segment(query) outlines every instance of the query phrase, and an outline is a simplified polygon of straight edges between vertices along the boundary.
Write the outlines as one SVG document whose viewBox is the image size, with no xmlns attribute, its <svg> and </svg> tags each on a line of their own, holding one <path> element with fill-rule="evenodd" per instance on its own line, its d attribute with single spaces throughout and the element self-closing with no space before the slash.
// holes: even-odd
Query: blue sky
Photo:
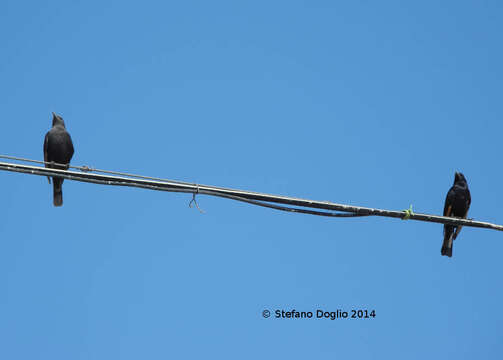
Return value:
<svg viewBox="0 0 503 360">
<path fill-rule="evenodd" d="M 400 210 L 412 205 L 416 212 L 440 214 L 456 170 L 465 173 L 472 195 L 471 218 L 502 224 L 501 160 L 503 53 L 501 45 L 503 8 L 499 1 L 451 1 L 251 2 L 9 1 L 0 2 L 0 95 L 2 106 L 1 154 L 41 159 L 44 134 L 50 129 L 52 110 L 63 115 L 77 151 L 71 163 L 185 181 L 364 206 Z M 335 219 L 284 213 L 217 198 L 198 196 L 204 215 L 187 206 L 192 196 L 64 181 L 64 207 L 52 207 L 52 188 L 43 177 L 1 172 L 2 202 L 0 233 L 0 357 L 7 359 L 167 359 L 230 358 L 353 359 L 495 358 L 503 352 L 501 256 L 503 239 L 500 232 L 465 227 L 455 243 L 453 259 L 440 256 L 442 225 L 385 218 Z M 369 309 L 377 311 L 374 319 L 263 319 L 263 309 L 299 311 Z"/>
</svg>

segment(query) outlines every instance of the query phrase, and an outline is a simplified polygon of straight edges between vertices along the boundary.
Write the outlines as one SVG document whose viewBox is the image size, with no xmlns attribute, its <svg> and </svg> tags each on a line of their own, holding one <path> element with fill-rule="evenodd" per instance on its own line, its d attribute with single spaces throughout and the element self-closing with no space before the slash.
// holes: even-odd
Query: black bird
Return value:
<svg viewBox="0 0 503 360">
<path fill-rule="evenodd" d="M 449 190 L 446 197 L 443 214 L 444 216 L 466 218 L 471 202 L 471 197 L 467 182 L 463 174 L 459 172 L 456 172 L 453 186 Z M 444 225 L 444 241 L 441 250 L 441 254 L 452 258 L 452 251 L 453 243 L 463 226 L 449 225 Z"/>
<path fill-rule="evenodd" d="M 73 143 L 69 133 L 66 131 L 65 124 L 62 117 L 53 112 L 53 120 L 52 129 L 46 134 L 44 142 L 44 161 L 46 162 L 45 166 L 48 168 L 67 170 L 71 159 L 74 153 Z M 64 179 L 59 177 L 53 177 L 54 206 L 61 206 L 63 202 L 62 195 L 62 184 Z M 50 178 L 48 178 L 50 183 Z"/>
</svg>

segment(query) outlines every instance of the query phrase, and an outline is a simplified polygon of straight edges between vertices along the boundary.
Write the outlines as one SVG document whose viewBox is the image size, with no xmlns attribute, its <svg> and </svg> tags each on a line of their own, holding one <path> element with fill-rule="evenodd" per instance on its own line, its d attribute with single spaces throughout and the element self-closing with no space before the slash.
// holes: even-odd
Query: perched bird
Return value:
<svg viewBox="0 0 503 360">
<path fill-rule="evenodd" d="M 66 131 L 65 124 L 62 117 L 53 112 L 53 120 L 52 129 L 46 134 L 44 142 L 44 161 L 46 162 L 45 166 L 48 168 L 67 170 L 71 159 L 74 153 L 74 148 L 70 134 Z M 63 202 L 62 195 L 62 184 L 64 179 L 59 177 L 53 177 L 53 183 L 54 201 L 53 199 L 54 206 L 61 206 Z"/>
<path fill-rule="evenodd" d="M 443 214 L 444 216 L 466 218 L 471 202 L 471 197 L 467 182 L 463 174 L 459 172 L 456 172 L 453 186 L 449 190 L 446 197 Z M 441 250 L 441 254 L 452 258 L 452 251 L 453 243 L 463 226 L 449 225 L 444 225 L 444 241 Z"/>
</svg>

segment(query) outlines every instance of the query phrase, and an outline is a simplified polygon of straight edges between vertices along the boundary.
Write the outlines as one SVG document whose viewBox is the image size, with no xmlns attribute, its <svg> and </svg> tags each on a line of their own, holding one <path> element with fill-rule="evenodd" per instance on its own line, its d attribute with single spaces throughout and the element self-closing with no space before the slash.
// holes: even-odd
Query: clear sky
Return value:
<svg viewBox="0 0 503 360">
<path fill-rule="evenodd" d="M 471 218 L 503 224 L 501 178 L 503 50 L 503 3 L 496 1 L 283 1 L 4 1 L 0 2 L 0 93 L 1 111 L 0 153 L 42 160 L 42 142 L 51 125 L 52 110 L 63 116 L 76 148 L 72 164 L 242 189 L 393 210 L 412 208 L 417 212 L 440 214 L 456 170 L 465 173 L 472 195 Z M 0 353 L 1 359 L 255 359 L 259 358 L 320 359 L 455 359 L 496 358 L 503 352 L 502 232 L 464 227 L 455 243 L 453 258 L 441 257 L 442 225 L 385 218 L 335 219 L 285 213 L 207 196 L 197 197 L 204 214 L 188 207 L 190 195 L 64 181 L 64 206 L 52 207 L 52 189 L 45 178 L 1 171 L 2 197 L 0 232 Z M 274 310 L 299 311 L 368 309 L 377 312 L 374 319 L 275 319 Z M 274 313 L 270 319 L 261 317 L 265 308 Z"/>
</svg>

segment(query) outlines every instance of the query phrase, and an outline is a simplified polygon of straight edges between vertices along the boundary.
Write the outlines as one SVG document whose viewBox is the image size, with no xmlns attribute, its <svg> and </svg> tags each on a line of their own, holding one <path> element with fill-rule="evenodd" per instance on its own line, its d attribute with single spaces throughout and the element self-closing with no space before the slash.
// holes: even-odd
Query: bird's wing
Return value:
<svg viewBox="0 0 503 360">
<path fill-rule="evenodd" d="M 445 201 L 444 207 L 443 216 L 452 216 L 452 206 L 454 194 L 454 191 L 452 187 L 448 192 Z M 452 231 L 452 227 L 445 225 L 444 226 L 444 238 L 449 235 L 449 238 Z"/>
<path fill-rule="evenodd" d="M 452 212 L 452 205 L 451 205 L 446 202 L 446 203 L 444 207 L 444 211 L 443 216 L 451 216 Z"/>
<path fill-rule="evenodd" d="M 452 216 L 452 205 L 454 196 L 454 192 L 453 188 L 451 188 L 448 193 L 446 197 L 444 207 L 443 216 Z"/>
<path fill-rule="evenodd" d="M 469 209 L 471 201 L 471 197 L 469 191 L 467 195 L 466 207 L 466 211 L 463 216 L 464 220 L 465 218 L 466 220 Z M 459 227 L 458 225 L 454 234 L 453 238 L 456 239 L 456 238 L 460 231 L 462 227 L 460 224 Z"/>
<path fill-rule="evenodd" d="M 49 133 L 47 133 L 44 140 L 44 144 L 43 148 L 44 154 L 44 161 L 46 162 L 50 161 L 48 159 L 48 141 Z M 45 167 L 47 167 L 47 164 L 45 164 Z"/>
<path fill-rule="evenodd" d="M 49 132 L 48 132 L 45 137 L 44 142 L 44 160 L 46 169 L 48 166 L 47 162 L 49 162 L 48 149 L 48 142 Z M 50 177 L 46 177 L 48 178 L 49 185 L 51 182 L 51 181 Z"/>
</svg>

